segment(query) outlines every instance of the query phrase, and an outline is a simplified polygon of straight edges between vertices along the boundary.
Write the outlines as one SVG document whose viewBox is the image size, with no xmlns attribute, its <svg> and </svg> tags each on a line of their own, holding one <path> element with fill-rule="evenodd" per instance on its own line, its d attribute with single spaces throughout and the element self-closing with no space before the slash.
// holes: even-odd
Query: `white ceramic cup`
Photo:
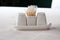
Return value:
<svg viewBox="0 0 60 40">
<path fill-rule="evenodd" d="M 18 26 L 26 26 L 26 18 L 25 14 L 21 13 L 20 13 L 18 17 Z"/>
<path fill-rule="evenodd" d="M 27 26 L 35 26 L 36 24 L 36 16 L 27 16 Z"/>
</svg>

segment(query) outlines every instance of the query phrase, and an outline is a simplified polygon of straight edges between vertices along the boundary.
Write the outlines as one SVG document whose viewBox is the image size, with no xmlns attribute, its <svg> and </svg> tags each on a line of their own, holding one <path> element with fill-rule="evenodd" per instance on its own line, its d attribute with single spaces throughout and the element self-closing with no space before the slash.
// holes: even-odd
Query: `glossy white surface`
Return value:
<svg viewBox="0 0 60 40">
<path fill-rule="evenodd" d="M 0 40 L 60 40 L 60 28 L 57 27 L 56 29 L 52 28 L 54 29 L 46 30 L 40 30 L 28 31 L 21 31 L 15 30 L 11 28 L 8 29 L 6 28 L 3 29 L 2 27 L 0 30 Z M 11 26 L 10 25 L 10 27 L 11 27 Z M 1 29 L 2 29 L 2 30 L 1 31 Z"/>
</svg>

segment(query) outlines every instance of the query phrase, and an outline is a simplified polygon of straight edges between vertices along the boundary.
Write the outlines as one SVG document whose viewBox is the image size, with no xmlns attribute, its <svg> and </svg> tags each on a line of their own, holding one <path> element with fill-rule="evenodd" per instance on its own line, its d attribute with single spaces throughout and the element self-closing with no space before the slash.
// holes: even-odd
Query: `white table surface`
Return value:
<svg viewBox="0 0 60 40">
<path fill-rule="evenodd" d="M 20 31 L 13 29 L 15 28 L 11 26 L 10 28 L 6 27 L 4 28 L 0 27 L 0 40 L 60 40 L 60 29 L 56 29 L 44 30 L 40 30 L 36 31 L 38 30 L 32 31 Z"/>
</svg>

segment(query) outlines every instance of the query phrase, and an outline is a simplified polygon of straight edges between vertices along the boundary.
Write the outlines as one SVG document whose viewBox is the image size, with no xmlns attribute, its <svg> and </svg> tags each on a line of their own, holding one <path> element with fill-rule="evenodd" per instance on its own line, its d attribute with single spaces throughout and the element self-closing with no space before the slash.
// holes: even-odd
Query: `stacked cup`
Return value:
<svg viewBox="0 0 60 40">
<path fill-rule="evenodd" d="M 36 12 L 37 6 L 35 5 L 31 5 L 29 6 L 28 7 L 28 8 L 26 12 L 27 20 L 27 26 L 35 26 L 36 24 Z"/>
</svg>

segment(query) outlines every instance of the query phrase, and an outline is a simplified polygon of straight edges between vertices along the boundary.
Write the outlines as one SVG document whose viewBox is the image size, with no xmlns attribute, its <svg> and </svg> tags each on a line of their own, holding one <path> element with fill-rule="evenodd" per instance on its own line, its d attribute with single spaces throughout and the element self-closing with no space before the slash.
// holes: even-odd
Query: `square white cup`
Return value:
<svg viewBox="0 0 60 40">
<path fill-rule="evenodd" d="M 36 21 L 36 16 L 27 16 L 27 26 L 35 26 L 37 22 Z"/>
<path fill-rule="evenodd" d="M 23 14 L 19 14 L 18 19 L 18 26 L 26 26 L 26 18 L 25 14 L 21 13 Z"/>
<path fill-rule="evenodd" d="M 38 13 L 37 16 L 37 25 L 45 25 L 46 23 L 46 18 L 45 13 Z"/>
</svg>

